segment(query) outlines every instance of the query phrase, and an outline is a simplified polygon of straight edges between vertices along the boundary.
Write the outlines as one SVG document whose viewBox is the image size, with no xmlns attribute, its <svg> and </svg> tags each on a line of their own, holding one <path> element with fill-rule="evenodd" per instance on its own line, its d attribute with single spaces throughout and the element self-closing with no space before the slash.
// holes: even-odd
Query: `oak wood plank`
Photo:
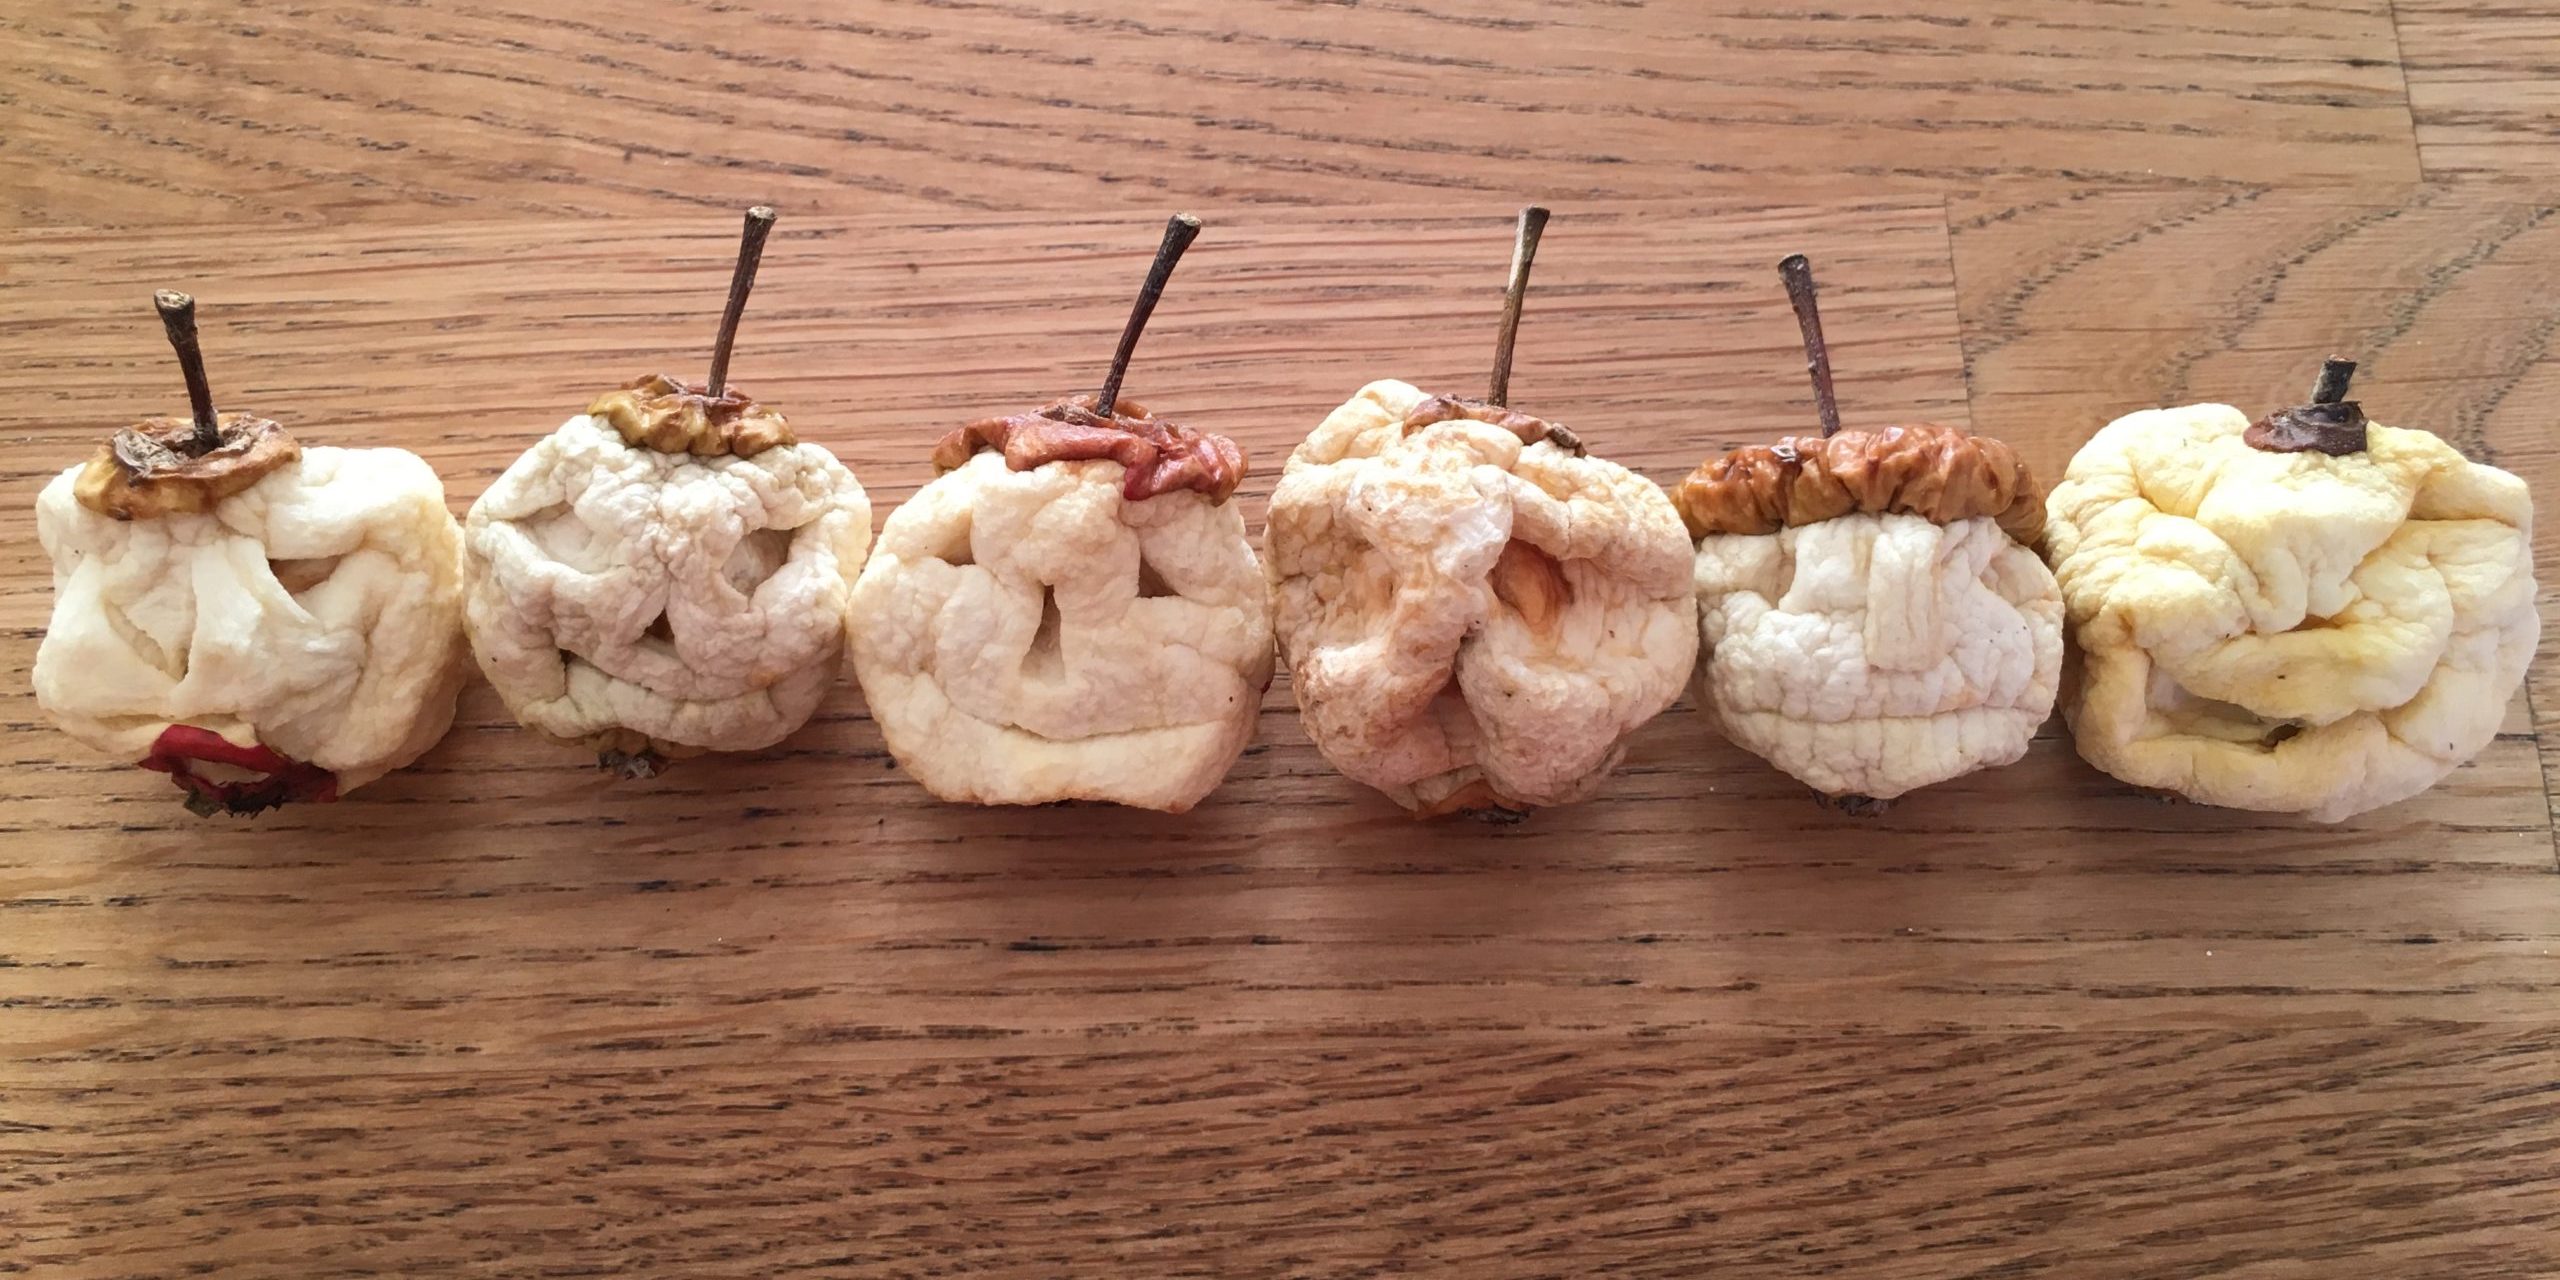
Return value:
<svg viewBox="0 0 2560 1280">
<path fill-rule="evenodd" d="M 1839 1030 L 2141 1031 L 2546 1021 L 2556 982 L 2551 836 L 2530 720 L 2435 792 L 2338 828 L 2147 801 L 2091 772 L 2051 733 L 2022 765 L 1917 795 L 1879 823 L 1832 815 L 1679 707 L 1648 728 L 1605 798 L 1512 828 L 1413 823 L 1323 766 L 1276 686 L 1259 743 L 1221 793 L 1182 819 L 1095 808 L 984 811 L 937 805 L 893 770 L 850 685 L 784 747 L 621 787 L 513 729 L 485 687 L 437 752 L 343 804 L 211 825 L 177 811 L 162 779 L 88 757 L 42 726 L 23 689 L 49 596 L 40 564 L 20 558 L 0 578 L 0 742 L 8 794 L 0 856 L 0 1083 L 182 1078 L 208 1069 L 281 1074 L 883 1061 L 966 1053 L 1077 1054 L 1104 1043 L 1197 1048 L 1265 1034 L 1448 1040 L 1524 1035 L 1678 1038 Z M 28 542 L 25 494 L 115 423 L 174 397 L 146 290 L 176 280 L 202 294 L 217 388 L 312 435 L 417 446 L 446 471 L 457 507 L 524 442 L 615 380 L 700 359 L 733 231 L 708 219 L 226 231 L 216 240 L 38 230 L 7 240 L 0 305 L 0 471 L 23 499 L 0 510 L 0 538 Z M 1795 248 L 1818 259 L 1850 421 L 1964 420 L 1956 308 L 1988 260 L 2031 271 L 2034 249 L 1954 265 L 1938 202 L 1883 199 L 1828 208 L 1727 202 L 1569 206 L 1550 231 L 1526 325 L 1517 394 L 1665 481 L 1710 449 L 1810 425 L 1793 330 L 1770 264 Z M 855 463 L 885 510 L 923 478 L 926 445 L 948 425 L 1089 380 L 1153 236 L 1153 221 L 1106 211 L 1069 218 L 785 219 L 745 332 L 737 375 Z M 1218 210 L 1150 332 L 1133 389 L 1167 411 L 1239 435 L 1265 464 L 1239 500 L 1257 517 L 1275 459 L 1332 401 L 1375 372 L 1466 389 L 1481 377 L 1507 239 L 1506 210 Z M 2039 466 L 2056 465 L 2070 437 L 2056 421 L 2015 433 Z M 2521 274 L 2474 306 L 2528 307 Z M 2066 318 L 2021 329 L 2020 349 L 2072 331 Z"/>
<path fill-rule="evenodd" d="M 2560 206 L 2495 189 L 2432 187 L 2397 193 L 2078 193 L 2031 199 L 1964 197 L 1950 203 L 1976 427 L 2025 443 L 2038 464 L 2059 466 L 2085 432 L 2132 408 L 2213 399 L 2262 407 L 2298 398 L 2324 352 L 2362 359 L 2355 393 L 2377 420 L 2433 429 L 2470 455 L 2522 475 L 2538 496 L 2560 492 L 2560 442 L 2549 407 L 2560 394 L 2560 300 L 2548 286 L 2560 269 Z M 2528 682 L 2529 707 L 2512 710 L 2508 727 L 2539 726 L 2546 785 L 2560 776 L 2552 729 L 2560 708 L 2552 658 L 2560 639 L 2560 531 L 2546 518 L 2534 532 L 2544 640 Z"/>
<path fill-rule="evenodd" d="M 2371 1029 L 1760 1035 L 1666 1039 L 1506 1035 L 1442 1042 L 1246 1036 L 1217 1054 L 1106 1046 L 1072 1056 L 1008 1057 L 999 1049 L 904 1061 L 278 1077 L 245 1072 L 0 1090 L 0 1164 L 15 1213 L 0 1218 L 0 1267 L 62 1275 L 902 1276 L 1507 1277 L 1760 1275 L 2164 1277 L 2522 1277 L 2560 1270 L 2560 1098 L 2549 1087 L 2560 1049 L 2549 1028 L 2431 1027 L 2422 1041 Z"/>
<path fill-rule="evenodd" d="M 0 226 L 662 214 L 756 203 L 840 213 L 1386 200 L 1910 194 L 2036 181 L 2157 186 L 2414 181 L 2417 159 L 2388 0 L 2009 0 L 1918 10 L 1894 0 L 1777 7 L 1752 0 L 1445 0 L 1362 6 L 1163 0 L 1131 13 L 1013 0 L 728 5 L 705 0 L 602 0 L 568 9 L 527 0 L 385 5 L 349 0 L 77 0 L 0 14 L 0 126 L 9 162 L 45 178 L 0 187 Z"/>
<path fill-rule="evenodd" d="M 2560 15 L 2546 6 L 2490 0 L 2395 0 L 2393 7 L 2422 167 L 2429 180 L 2503 182 L 2543 195 L 2560 175 L 2560 86 Z"/>
</svg>

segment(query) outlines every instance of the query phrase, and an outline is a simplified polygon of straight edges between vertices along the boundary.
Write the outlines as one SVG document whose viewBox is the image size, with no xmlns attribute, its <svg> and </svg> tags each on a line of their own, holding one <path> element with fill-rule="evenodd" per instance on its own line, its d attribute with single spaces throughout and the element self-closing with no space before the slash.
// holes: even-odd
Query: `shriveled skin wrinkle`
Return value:
<svg viewBox="0 0 2560 1280">
<path fill-rule="evenodd" d="M 941 799 L 987 805 L 1092 800 L 1185 812 L 1216 787 L 1251 740 L 1273 664 L 1264 585 L 1237 507 L 1187 489 L 1131 501 L 1121 463 L 1102 459 L 1049 462 L 1016 472 L 1000 452 L 977 452 L 897 508 L 854 592 L 853 662 L 868 704 L 900 766 Z"/>
<path fill-rule="evenodd" d="M 1407 430 L 1407 418 L 1432 398 L 1403 381 L 1372 382 L 1330 415 L 1292 454 L 1271 503 L 1265 541 L 1278 635 L 1310 737 L 1335 767 L 1423 815 L 1458 807 L 1526 808 L 1567 803 L 1592 795 L 1621 756 L 1625 737 L 1675 700 L 1696 658 L 1688 537 L 1661 489 L 1623 467 L 1499 425 L 1457 416 Z"/>
<path fill-rule="evenodd" d="M 2021 757 L 2055 703 L 2063 653 L 2061 596 L 2046 565 L 1986 515 L 1942 525 L 1915 515 L 1855 513 L 1764 534 L 1708 535 L 1696 556 L 1696 585 L 1707 658 L 1699 667 L 1699 699 L 1729 738 L 1825 794 L 1883 799 Z"/>
<path fill-rule="evenodd" d="M 556 740 L 594 748 L 627 746 L 635 732 L 664 754 L 755 750 L 783 740 L 812 716 L 839 671 L 850 584 L 870 545 L 868 497 L 850 472 L 822 447 L 804 443 L 768 447 L 749 457 L 671 453 L 630 445 L 602 419 L 579 414 L 526 452 L 475 503 L 465 524 L 471 575 L 466 621 L 479 666 L 521 724 Z M 666 634 L 650 634 L 663 614 Z"/>
<path fill-rule="evenodd" d="M 2431 433 L 2370 424 L 2362 453 L 2264 452 L 2242 443 L 2250 419 L 2232 406 L 2209 404 L 2137 412 L 2112 422 L 2081 450 L 2048 501 L 2048 548 L 2084 658 L 2081 685 L 2064 707 L 2082 755 L 2117 778 L 2221 806 L 2288 812 L 2332 822 L 2424 791 L 2488 744 L 2521 680 L 2539 633 L 2530 545 L 2531 495 L 2517 476 L 2467 460 Z"/>
<path fill-rule="evenodd" d="M 37 501 L 38 538 L 52 560 L 57 601 L 33 671 L 37 702 L 66 733 L 101 752 L 139 762 L 173 724 L 200 727 L 241 748 L 260 747 L 334 773 L 341 794 L 415 760 L 445 734 L 469 669 L 461 634 L 463 582 L 461 536 L 434 471 L 406 450 L 307 447 L 201 513 L 175 512 L 123 522 L 83 507 L 74 494 L 83 467 L 73 467 L 49 482 Z"/>
</svg>

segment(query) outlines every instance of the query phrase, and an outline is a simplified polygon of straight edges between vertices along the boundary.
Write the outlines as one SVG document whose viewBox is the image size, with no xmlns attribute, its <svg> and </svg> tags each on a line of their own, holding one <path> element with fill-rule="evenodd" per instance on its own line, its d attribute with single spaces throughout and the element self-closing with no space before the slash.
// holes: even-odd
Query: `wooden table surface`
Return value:
<svg viewBox="0 0 2560 1280">
<path fill-rule="evenodd" d="M 2288 401 L 2331 350 L 2363 358 L 2358 394 L 2381 421 L 2429 427 L 2551 493 L 2560 473 L 2560 16 L 2496 0 L 1996 0 L 1963 6 L 1584 0 L 1054 6 L 1027 0 L 819 3 L 19 3 L 0 10 L 0 492 L 0 886 L 0 1276 L 1195 1276 L 2516 1277 L 2560 1274 L 2560 943 L 2549 660 L 2486 753 L 2429 794 L 2338 827 L 2146 801 L 2090 770 L 2050 728 L 2023 764 L 1919 793 L 1878 821 L 1832 815 L 1680 705 L 1648 727 L 1601 799 L 1511 827 L 1415 823 L 1327 768 L 1300 731 L 1284 679 L 1229 784 L 1189 816 L 940 806 L 896 771 L 850 682 L 784 747 L 617 785 L 515 729 L 483 685 L 439 749 L 346 802 L 231 823 L 189 819 L 164 780 L 97 757 L 46 727 L 26 690 L 51 598 L 28 507 L 38 486 L 119 424 L 181 403 L 148 291 L 198 292 L 217 393 L 322 443 L 398 443 L 434 461 L 459 512 L 518 450 L 612 383 L 701 363 L 744 204 L 781 205 L 736 376 L 857 468 L 882 514 L 916 488 L 943 429 L 1093 383 L 1166 212 L 1209 220 L 1142 349 L 1133 394 L 1248 445 L 1261 467 L 1239 499 L 1256 527 L 1279 457 L 1332 404 L 1377 375 L 1467 392 L 1481 385 L 1515 207 L 1553 204 L 1513 393 L 1654 478 L 1811 420 L 1775 259 L 1814 257 L 1852 425 L 1931 417 L 2008 437 L 2048 476 L 2109 416 L 2151 403 Z"/>
</svg>

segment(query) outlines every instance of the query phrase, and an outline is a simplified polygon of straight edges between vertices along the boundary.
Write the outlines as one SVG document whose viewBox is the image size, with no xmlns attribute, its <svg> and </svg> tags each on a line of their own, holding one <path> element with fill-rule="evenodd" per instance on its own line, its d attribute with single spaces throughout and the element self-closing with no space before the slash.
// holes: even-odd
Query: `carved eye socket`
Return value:
<svg viewBox="0 0 2560 1280">
<path fill-rule="evenodd" d="M 308 559 L 271 559 L 267 562 L 269 570 L 278 582 L 289 594 L 299 597 L 326 581 L 340 564 L 343 557 L 325 557 Z"/>
<path fill-rule="evenodd" d="M 1022 673 L 1027 679 L 1059 679 L 1064 673 L 1062 638 L 1063 619 L 1053 588 L 1044 585 L 1042 589 L 1042 616 L 1022 663 Z"/>
<path fill-rule="evenodd" d="M 975 564 L 972 543 L 972 522 L 965 513 L 960 518 L 952 522 L 946 531 L 948 541 L 935 552 L 936 557 L 953 566 L 966 566 Z"/>
<path fill-rule="evenodd" d="M 588 573 L 599 572 L 613 565 L 622 554 L 614 539 L 589 526 L 572 507 L 564 504 L 550 507 L 515 522 L 520 531 L 554 562 Z"/>
<path fill-rule="evenodd" d="M 1533 630 L 1551 631 L 1573 600 L 1572 588 L 1561 564 L 1552 556 L 1530 543 L 1515 539 L 1506 544 L 1489 579 L 1497 598 L 1514 610 Z"/>
<path fill-rule="evenodd" d="M 187 673 L 190 654 L 190 636 L 180 636 L 174 649 L 165 648 L 143 630 L 115 600 L 109 598 L 101 601 L 103 618 L 118 637 L 139 657 L 174 680 L 184 679 Z"/>
<path fill-rule="evenodd" d="M 751 532 L 740 540 L 723 566 L 722 577 L 742 593 L 749 593 L 779 570 L 788 559 L 792 540 L 792 531 L 768 528 Z"/>
<path fill-rule="evenodd" d="M 1179 597 L 1180 593 L 1170 586 L 1151 562 L 1142 554 L 1137 575 L 1137 596 L 1142 599 Z"/>
</svg>

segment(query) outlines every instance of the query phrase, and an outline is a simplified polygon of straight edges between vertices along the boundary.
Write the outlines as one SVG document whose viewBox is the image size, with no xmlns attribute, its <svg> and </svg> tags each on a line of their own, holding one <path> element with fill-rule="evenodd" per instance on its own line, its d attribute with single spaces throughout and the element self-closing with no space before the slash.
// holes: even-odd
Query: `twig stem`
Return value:
<svg viewBox="0 0 2560 1280">
<path fill-rule="evenodd" d="M 1150 317 L 1180 259 L 1203 227 L 1200 218 L 1187 213 L 1176 213 L 1168 219 L 1164 235 L 1126 323 L 1096 403 L 1096 413 L 1108 418 L 1113 412 L 1127 369 Z"/>
<path fill-rule="evenodd" d="M 1530 274 L 1539 242 L 1551 213 L 1546 208 L 1532 205 L 1522 209 L 1518 217 L 1515 245 L 1506 287 L 1487 402 L 1499 406 L 1507 405 L 1517 335 Z"/>
<path fill-rule="evenodd" d="M 1816 288 L 1808 260 L 1803 254 L 1794 254 L 1782 260 L 1778 268 L 1799 324 L 1809 373 L 1813 384 L 1823 437 L 1828 438 L 1837 434 L 1840 424 L 1832 371 L 1818 311 Z"/>
<path fill-rule="evenodd" d="M 189 294 L 168 290 L 156 291 L 154 301 L 184 376 L 189 398 L 193 431 L 191 450 L 198 457 L 220 446 L 220 430 L 201 351 L 195 316 L 195 301 Z"/>
<path fill-rule="evenodd" d="M 2325 359 L 2311 396 L 2311 402 L 2315 404 L 2333 404 L 2342 402 L 2347 394 L 2350 381 L 2358 366 L 2356 361 L 2331 356 Z"/>
<path fill-rule="evenodd" d="M 714 345 L 706 392 L 713 398 L 719 397 L 725 389 L 732 352 L 745 307 L 756 277 L 766 240 L 778 215 L 772 207 L 760 205 L 746 210 L 741 242 L 726 305 Z"/>
</svg>

